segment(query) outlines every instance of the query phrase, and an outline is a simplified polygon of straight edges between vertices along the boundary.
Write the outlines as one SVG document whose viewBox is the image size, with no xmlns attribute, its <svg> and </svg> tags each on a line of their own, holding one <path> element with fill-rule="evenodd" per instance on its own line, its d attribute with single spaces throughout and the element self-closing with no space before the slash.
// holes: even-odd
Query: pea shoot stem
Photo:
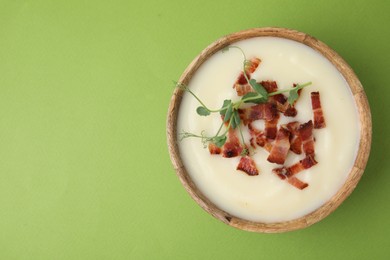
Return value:
<svg viewBox="0 0 390 260">
<path fill-rule="evenodd" d="M 247 59 L 245 53 L 240 47 L 236 46 L 229 46 L 228 45 L 227 50 L 233 48 L 238 49 L 241 53 L 242 54 L 244 59 L 243 64 L 243 74 L 244 76 L 247 81 L 248 82 L 249 82 L 249 78 L 246 72 L 246 66 L 249 61 Z"/>
<path fill-rule="evenodd" d="M 218 136 L 218 135 L 220 132 L 224 124 L 224 122 L 222 122 L 217 132 L 214 137 Z"/>
<path fill-rule="evenodd" d="M 296 90 L 302 89 L 303 88 L 312 84 L 312 82 L 307 82 L 303 84 L 300 84 L 295 87 L 284 89 L 269 93 L 268 96 L 272 96 L 287 92 L 288 92 L 295 89 Z"/>
<path fill-rule="evenodd" d="M 189 92 L 202 106 L 206 109 L 211 112 L 217 112 L 219 111 L 215 111 L 210 109 L 196 96 L 189 88 L 185 86 L 185 88 L 184 86 L 185 90 Z"/>
</svg>

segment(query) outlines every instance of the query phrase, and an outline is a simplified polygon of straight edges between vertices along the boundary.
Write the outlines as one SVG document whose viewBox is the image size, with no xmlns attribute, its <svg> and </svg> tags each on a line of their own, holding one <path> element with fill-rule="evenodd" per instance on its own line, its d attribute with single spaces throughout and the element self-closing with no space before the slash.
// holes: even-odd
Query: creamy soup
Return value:
<svg viewBox="0 0 390 260">
<path fill-rule="evenodd" d="M 248 220 L 268 223 L 292 220 L 303 216 L 315 210 L 331 198 L 344 183 L 356 157 L 360 129 L 356 106 L 349 88 L 344 78 L 332 64 L 320 54 L 303 44 L 290 40 L 272 37 L 259 37 L 238 42 L 233 44 L 242 48 L 248 58 L 257 57 L 263 61 L 251 77 L 258 81 L 272 80 L 277 82 L 279 89 L 288 88 L 294 83 L 313 82 L 309 87 L 304 88 L 295 106 L 299 113 L 295 118 L 281 116 L 278 125 L 293 121 L 306 122 L 313 118 L 310 93 L 316 91 L 320 91 L 322 108 L 327 126 L 321 129 L 312 129 L 315 140 L 315 157 L 318 164 L 295 175 L 301 180 L 309 184 L 307 188 L 300 190 L 277 177 L 271 170 L 281 166 L 267 161 L 268 152 L 259 146 L 252 156 L 261 174 L 254 176 L 250 176 L 236 169 L 241 157 L 225 158 L 219 155 L 211 155 L 198 138 L 186 138 L 179 142 L 179 150 L 187 172 L 201 192 L 221 209 L 235 216 Z M 224 99 L 240 100 L 232 87 L 242 69 L 243 55 L 236 49 L 230 49 L 227 53 L 218 52 L 206 61 L 199 69 L 189 83 L 189 87 L 209 108 L 220 108 Z M 202 132 L 210 136 L 215 134 L 222 122 L 218 113 L 205 117 L 198 116 L 195 109 L 200 105 L 191 95 L 185 93 L 180 107 L 178 121 L 178 132 L 186 131 L 198 134 Z M 284 165 L 288 166 L 305 157 L 290 152 Z M 244 132 L 247 143 L 249 143 L 249 134 Z M 262 128 L 260 120 L 256 127 Z"/>
</svg>

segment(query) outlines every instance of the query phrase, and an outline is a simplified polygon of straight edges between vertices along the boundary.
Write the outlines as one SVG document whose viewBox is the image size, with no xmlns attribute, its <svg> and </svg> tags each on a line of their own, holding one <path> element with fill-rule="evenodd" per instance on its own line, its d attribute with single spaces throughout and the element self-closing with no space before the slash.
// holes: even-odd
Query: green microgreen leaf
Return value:
<svg viewBox="0 0 390 260">
<path fill-rule="evenodd" d="M 231 117 L 230 122 L 231 128 L 235 129 L 237 126 L 235 118 L 235 114 L 233 113 Z"/>
<path fill-rule="evenodd" d="M 196 110 L 196 111 L 198 114 L 198 115 L 202 116 L 206 116 L 210 115 L 210 111 L 206 108 L 202 106 L 199 106 Z"/>
<path fill-rule="evenodd" d="M 288 103 L 291 105 L 293 105 L 295 101 L 299 98 L 298 90 L 294 89 L 293 89 L 289 91 Z"/>
<path fill-rule="evenodd" d="M 260 95 L 266 99 L 268 99 L 268 93 L 267 91 L 261 84 L 257 83 L 255 79 L 251 79 L 249 82 L 249 83 L 254 90 Z"/>
<path fill-rule="evenodd" d="M 213 140 L 213 142 L 216 146 L 221 147 L 226 143 L 227 137 L 226 135 L 221 135 L 223 136 L 216 136 Z"/>
<path fill-rule="evenodd" d="M 265 98 L 261 96 L 257 93 L 253 92 L 249 92 L 243 96 L 241 100 L 245 103 L 254 103 L 258 104 L 267 102 L 267 98 Z"/>
<path fill-rule="evenodd" d="M 228 122 L 229 121 L 231 117 L 233 112 L 233 107 L 231 103 L 228 107 L 224 116 L 224 122 Z"/>
<path fill-rule="evenodd" d="M 234 110 L 234 111 L 231 117 L 231 127 L 234 129 L 238 127 L 240 125 L 241 121 L 237 110 Z"/>
<path fill-rule="evenodd" d="M 230 100 L 224 100 L 223 104 L 220 110 L 220 115 L 225 116 L 225 114 L 230 104 L 232 104 L 232 101 Z"/>
</svg>

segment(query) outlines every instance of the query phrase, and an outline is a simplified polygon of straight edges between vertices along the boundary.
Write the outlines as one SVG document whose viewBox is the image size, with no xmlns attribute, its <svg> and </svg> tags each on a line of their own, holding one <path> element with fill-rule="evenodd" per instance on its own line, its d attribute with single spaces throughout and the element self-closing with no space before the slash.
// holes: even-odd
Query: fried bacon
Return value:
<svg viewBox="0 0 390 260">
<path fill-rule="evenodd" d="M 304 153 L 307 155 L 309 155 L 314 154 L 315 150 L 314 149 L 314 141 L 312 133 L 313 128 L 313 124 L 311 119 L 310 121 L 299 126 L 298 130 L 298 134 L 302 141 L 303 149 Z"/>
<path fill-rule="evenodd" d="M 288 104 L 286 109 L 284 113 L 285 116 L 290 117 L 295 117 L 297 115 L 297 111 L 295 107 L 291 106 L 287 101 L 286 103 Z"/>
<path fill-rule="evenodd" d="M 288 171 L 290 175 L 288 177 L 296 174 L 303 170 L 308 169 L 317 164 L 317 162 L 314 158 L 314 155 L 308 155 L 297 163 L 292 165 L 293 166 L 288 167 Z"/>
<path fill-rule="evenodd" d="M 279 178 L 283 179 L 287 178 L 291 178 L 293 176 L 306 169 L 308 169 L 317 164 L 317 161 L 315 160 L 313 155 L 308 155 L 303 159 L 296 163 L 288 167 L 286 167 L 276 168 L 272 170 Z"/>
<path fill-rule="evenodd" d="M 270 139 L 274 139 L 276 138 L 277 130 L 277 126 L 279 119 L 279 114 L 277 114 L 275 118 L 269 121 L 265 121 L 265 129 L 264 133 L 266 137 Z"/>
<path fill-rule="evenodd" d="M 252 58 L 249 63 L 246 64 L 245 69 L 246 73 L 249 74 L 253 73 L 258 67 L 261 62 L 262 61 L 258 58 Z"/>
<path fill-rule="evenodd" d="M 296 163 L 288 167 L 286 167 L 276 168 L 272 170 L 280 179 L 285 180 L 292 185 L 301 190 L 307 187 L 309 185 L 306 183 L 301 181 L 297 178 L 294 175 L 306 169 L 308 169 L 317 164 L 317 163 L 312 155 L 308 155 L 308 156 Z"/>
<path fill-rule="evenodd" d="M 284 164 L 286 158 L 289 150 L 290 148 L 290 143 L 289 139 L 290 133 L 286 128 L 282 127 L 280 127 L 277 133 L 274 145 L 273 145 L 269 155 L 267 159 L 270 163 Z"/>
<path fill-rule="evenodd" d="M 287 102 L 287 98 L 285 95 L 281 94 L 277 94 L 277 95 L 272 96 L 269 98 L 270 102 L 275 104 L 278 111 L 284 114 L 285 116 L 290 117 L 294 117 L 297 115 L 297 111 L 293 105 L 291 105 Z M 259 83 L 267 90 L 268 94 L 269 93 L 277 91 L 278 89 L 277 83 L 274 81 L 263 81 Z M 300 89 L 297 94 L 300 95 L 301 91 Z M 294 84 L 295 88 L 296 84 Z"/>
<path fill-rule="evenodd" d="M 302 141 L 297 130 L 300 124 L 296 121 L 292 122 L 291 122 L 286 125 L 287 128 L 290 132 L 290 150 L 295 153 L 297 154 L 301 154 L 302 152 Z"/>
<path fill-rule="evenodd" d="M 261 103 L 263 104 L 259 104 L 243 109 L 239 109 L 238 112 L 240 116 L 240 118 L 243 122 L 245 126 L 246 125 L 256 120 L 263 119 L 267 121 L 273 120 L 277 115 L 276 105 L 269 103 Z"/>
<path fill-rule="evenodd" d="M 295 177 L 290 177 L 292 178 L 288 178 L 287 181 L 288 183 L 301 190 L 306 189 L 304 188 L 308 187 L 308 184 L 302 181 Z"/>
<path fill-rule="evenodd" d="M 238 137 L 235 130 L 233 129 L 229 129 L 227 140 L 225 144 L 223 145 L 222 150 L 222 156 L 228 158 L 236 157 L 236 156 L 240 155 L 243 149 L 241 145 Z"/>
<path fill-rule="evenodd" d="M 284 167 L 280 168 L 273 169 L 273 171 L 280 179 L 285 180 L 290 184 L 299 189 L 302 190 L 308 186 L 308 184 L 304 182 L 303 182 L 296 177 L 295 176 L 287 177 L 286 176 L 287 169 Z"/>
<path fill-rule="evenodd" d="M 208 147 L 210 154 L 220 154 L 221 152 L 221 148 L 214 144 L 210 142 L 208 146 Z"/>
<path fill-rule="evenodd" d="M 320 100 L 320 93 L 318 92 L 311 92 L 311 98 L 312 106 L 314 117 L 314 128 L 318 129 L 323 128 L 326 126 L 325 120 L 324 118 Z"/>
<path fill-rule="evenodd" d="M 234 85 L 233 84 L 233 89 L 234 87 L 236 91 L 238 96 L 243 96 L 249 92 L 254 92 L 253 88 L 250 86 L 245 77 L 243 72 L 241 72 Z M 250 75 L 248 73 L 247 75 L 248 79 L 250 79 Z"/>
<path fill-rule="evenodd" d="M 269 93 L 277 91 L 278 89 L 277 83 L 274 81 L 261 81 L 260 83 L 267 91 Z"/>
<path fill-rule="evenodd" d="M 237 167 L 237 170 L 240 170 L 246 173 L 251 176 L 254 176 L 259 174 L 259 172 L 256 166 L 254 161 L 250 156 L 246 155 L 246 156 L 241 157 L 240 161 Z"/>
<path fill-rule="evenodd" d="M 233 86 L 236 90 L 238 96 L 242 96 L 250 92 L 254 92 L 253 88 L 250 86 L 243 72 L 241 72 Z M 252 78 L 249 76 L 255 71 L 261 62 L 261 60 L 257 58 L 254 58 L 250 60 L 250 61 L 245 67 L 245 72 L 248 79 Z"/>
<path fill-rule="evenodd" d="M 249 124 L 248 126 L 251 137 L 250 142 L 252 147 L 255 148 L 257 143 L 257 145 L 262 147 L 269 152 L 271 151 L 272 145 L 266 137 L 263 131 L 257 130 L 259 129 L 254 128 L 252 124 Z"/>
</svg>

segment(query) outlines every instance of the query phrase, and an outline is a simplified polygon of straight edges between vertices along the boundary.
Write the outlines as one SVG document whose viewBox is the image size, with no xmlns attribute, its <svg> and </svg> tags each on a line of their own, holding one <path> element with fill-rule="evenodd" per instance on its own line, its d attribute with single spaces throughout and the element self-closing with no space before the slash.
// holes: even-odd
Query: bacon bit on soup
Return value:
<svg viewBox="0 0 390 260">
<path fill-rule="evenodd" d="M 314 128 L 317 129 L 324 128 L 326 125 L 321 105 L 320 98 L 320 93 L 318 92 L 311 92 L 311 98 L 312 106 L 314 117 Z"/>
<path fill-rule="evenodd" d="M 268 93 L 270 93 L 274 92 L 278 90 L 278 87 L 276 81 L 261 81 L 260 84 L 266 89 Z"/>
<path fill-rule="evenodd" d="M 261 62 L 261 59 L 257 58 L 252 58 L 249 63 L 246 64 L 245 69 L 246 73 L 249 74 L 253 73 L 258 67 Z"/>
<path fill-rule="evenodd" d="M 310 121 L 299 126 L 298 130 L 297 130 L 300 137 L 302 141 L 303 149 L 304 153 L 307 155 L 314 154 L 314 141 L 312 133 L 313 128 L 313 124 L 311 119 Z"/>
<path fill-rule="evenodd" d="M 302 190 L 307 187 L 308 187 L 308 184 L 298 179 L 297 177 L 293 176 L 287 178 L 285 174 L 286 170 L 287 172 L 286 168 L 282 167 L 284 168 L 278 168 L 273 170 L 273 171 L 280 179 L 285 180 L 290 184 L 299 189 Z"/>
<path fill-rule="evenodd" d="M 210 154 L 220 154 L 221 152 L 221 148 L 210 142 L 208 145 L 208 147 Z"/>
<path fill-rule="evenodd" d="M 254 92 L 253 88 L 250 86 L 243 72 L 242 71 L 233 86 L 236 90 L 238 96 L 243 96 L 248 93 L 250 92 Z M 249 80 L 251 77 L 250 75 L 255 71 L 261 62 L 262 61 L 258 58 L 254 58 L 250 60 L 250 61 L 245 67 L 245 73 Z"/>
<path fill-rule="evenodd" d="M 296 154 L 301 154 L 302 152 L 302 141 L 299 135 L 297 130 L 300 124 L 296 121 L 292 122 L 291 122 L 286 125 L 287 128 L 290 132 L 290 150 Z"/>
<path fill-rule="evenodd" d="M 277 95 L 272 96 L 269 98 L 269 102 L 275 104 L 278 111 L 284 114 L 285 116 L 290 117 L 294 117 L 297 115 L 297 111 L 293 105 L 291 105 L 287 102 L 287 98 L 285 95 L 281 94 L 277 94 Z M 277 83 L 274 81 L 261 81 L 260 84 L 266 89 L 268 93 L 271 93 L 277 91 L 278 89 Z M 302 89 L 298 90 L 298 96 L 299 94 L 299 97 L 302 90 Z M 294 84 L 292 85 L 295 87 L 298 85 Z"/>
<path fill-rule="evenodd" d="M 236 82 L 233 86 L 234 89 L 235 87 L 238 96 L 243 96 L 248 93 L 254 91 L 252 87 L 250 86 L 245 77 L 243 73 L 241 73 Z M 248 75 L 249 80 L 250 79 L 250 75 Z"/>
<path fill-rule="evenodd" d="M 263 119 L 267 121 L 271 121 L 272 120 L 276 117 L 278 113 L 274 104 L 268 103 L 263 103 L 261 104 L 253 105 L 253 106 L 243 109 L 239 109 L 238 112 L 240 116 L 240 118 L 243 122 L 245 126 L 252 122 L 256 120 Z"/>
<path fill-rule="evenodd" d="M 270 139 L 274 139 L 276 138 L 277 130 L 277 126 L 279 119 L 279 114 L 277 114 L 277 115 L 274 119 L 267 121 L 265 121 L 265 129 L 264 133 L 266 137 Z"/>
<path fill-rule="evenodd" d="M 317 164 L 317 161 L 315 160 L 313 154 L 308 156 L 296 163 L 288 167 L 284 167 L 272 169 L 274 170 L 272 171 L 282 179 L 291 177 L 306 169 L 308 169 Z"/>
<path fill-rule="evenodd" d="M 256 144 L 261 147 L 262 147 L 269 152 L 271 151 L 272 145 L 270 141 L 270 140 L 267 139 L 263 131 L 261 131 L 257 129 L 251 124 L 248 125 L 249 132 L 251 136 L 250 142 L 252 147 L 255 148 L 256 148 Z"/>
<path fill-rule="evenodd" d="M 240 143 L 240 141 L 234 129 L 230 129 L 228 133 L 228 139 L 222 148 L 222 156 L 228 158 L 236 157 L 236 156 L 240 155 L 243 149 Z"/>
<path fill-rule="evenodd" d="M 237 167 L 237 170 L 240 170 L 246 173 L 251 176 L 254 176 L 259 174 L 259 172 L 256 166 L 254 161 L 250 156 L 246 155 L 246 156 L 241 157 L 240 161 Z"/>
<path fill-rule="evenodd" d="M 285 111 L 283 113 L 285 116 L 290 117 L 294 117 L 296 116 L 298 112 L 294 106 L 297 101 L 296 99 L 292 105 L 287 102 L 283 103 L 284 108 L 285 106 Z M 298 97 L 300 97 L 302 90 L 303 89 L 300 89 L 297 91 Z M 293 84 L 293 87 L 297 87 L 297 84 Z"/>
<path fill-rule="evenodd" d="M 288 183 L 301 190 L 302 190 L 309 186 L 308 184 L 302 181 L 295 177 L 290 177 L 292 178 L 288 178 L 287 181 Z"/>
<path fill-rule="evenodd" d="M 295 107 L 294 107 L 289 104 L 288 105 L 284 113 L 285 116 L 290 117 L 295 117 L 297 115 L 297 111 Z"/>
<path fill-rule="evenodd" d="M 290 140 L 289 142 L 290 133 L 287 129 L 282 126 L 278 130 L 277 134 L 274 145 L 273 145 L 269 155 L 267 159 L 270 163 L 284 164 L 286 158 L 289 150 L 290 148 Z"/>
</svg>

